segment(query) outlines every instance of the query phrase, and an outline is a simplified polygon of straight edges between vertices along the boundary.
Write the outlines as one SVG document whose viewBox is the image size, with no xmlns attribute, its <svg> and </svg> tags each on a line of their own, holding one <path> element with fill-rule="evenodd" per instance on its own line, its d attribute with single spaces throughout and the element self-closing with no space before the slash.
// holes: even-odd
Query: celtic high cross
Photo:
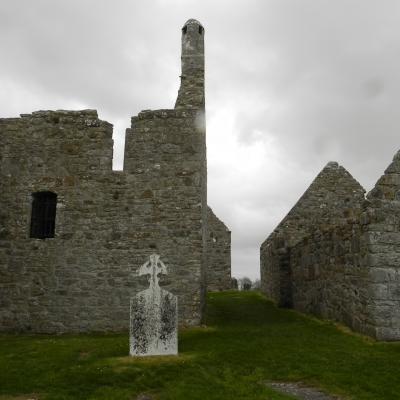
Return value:
<svg viewBox="0 0 400 400">
<path fill-rule="evenodd" d="M 155 290 L 159 289 L 159 281 L 158 274 L 162 273 L 163 274 L 167 274 L 167 269 L 163 262 L 160 260 L 160 256 L 156 254 L 151 254 L 149 260 L 144 263 L 140 268 L 138 272 L 139 276 L 144 275 L 150 275 L 149 283 L 150 283 L 149 288 Z"/>
</svg>

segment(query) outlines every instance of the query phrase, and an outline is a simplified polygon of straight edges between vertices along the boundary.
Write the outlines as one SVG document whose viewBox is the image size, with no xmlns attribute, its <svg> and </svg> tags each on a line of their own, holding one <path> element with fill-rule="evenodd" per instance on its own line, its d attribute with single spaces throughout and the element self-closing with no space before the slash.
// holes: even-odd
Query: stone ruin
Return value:
<svg viewBox="0 0 400 400">
<path fill-rule="evenodd" d="M 197 325 L 201 323 L 207 287 L 213 290 L 230 289 L 230 232 L 207 205 L 207 177 L 205 127 L 204 76 L 204 28 L 199 22 L 189 19 L 182 29 L 182 66 L 181 83 L 175 109 L 144 111 L 132 118 L 132 125 L 126 132 L 124 163 L 123 171 L 112 171 L 113 145 L 111 124 L 99 119 L 95 110 L 69 111 L 40 111 L 0 120 L 0 332 L 33 332 L 50 333 L 127 330 L 129 321 L 129 298 L 147 287 L 146 277 L 139 279 L 131 273 L 131 265 L 139 265 L 153 253 L 162 254 L 164 263 L 175 266 L 161 281 L 161 286 L 179 298 L 179 325 Z"/>
<path fill-rule="evenodd" d="M 223 290 L 231 288 L 230 263 L 230 232 L 207 205 L 207 175 L 205 129 L 204 68 L 204 28 L 199 22 L 189 19 L 182 29 L 182 67 L 181 84 L 174 110 L 144 110 L 134 117 L 126 135 L 123 171 L 112 171 L 113 144 L 111 124 L 99 119 L 96 111 L 39 111 L 16 118 L 1 118 L 0 124 L 0 331 L 50 333 L 126 330 L 129 319 L 129 301 L 133 294 L 146 290 L 147 281 L 132 274 L 132 265 L 139 265 L 153 253 L 162 254 L 165 264 L 174 266 L 169 275 L 161 278 L 161 288 L 177 296 L 179 303 L 179 325 L 198 325 L 202 322 L 206 290 Z M 280 305 L 342 322 L 357 331 L 382 340 L 400 340 L 400 152 L 367 197 L 363 188 L 343 167 L 329 162 L 293 208 L 261 246 L 261 272 L 262 290 Z"/>
<path fill-rule="evenodd" d="M 261 246 L 261 275 L 262 291 L 279 305 L 344 323 L 356 331 L 373 337 L 379 340 L 400 340 L 400 152 L 398 152 L 384 174 L 366 196 L 364 188 L 343 168 L 333 161 L 327 164 L 293 208 Z"/>
</svg>

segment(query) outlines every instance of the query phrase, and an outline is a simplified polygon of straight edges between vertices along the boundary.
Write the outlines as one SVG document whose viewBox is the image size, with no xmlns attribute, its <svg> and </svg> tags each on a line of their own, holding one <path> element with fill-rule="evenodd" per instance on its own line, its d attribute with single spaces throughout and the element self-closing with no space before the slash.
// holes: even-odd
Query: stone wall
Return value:
<svg viewBox="0 0 400 400">
<path fill-rule="evenodd" d="M 50 332 L 123 329 L 128 321 L 129 297 L 146 286 L 146 279 L 138 279 L 135 275 L 136 270 L 152 251 L 161 254 L 163 260 L 170 268 L 169 280 L 163 284 L 179 297 L 181 324 L 200 324 L 202 301 L 202 207 L 201 178 L 199 172 L 203 161 L 202 148 L 190 148 L 191 159 L 181 148 L 181 159 L 174 153 L 159 151 L 158 167 L 152 159 L 155 147 L 142 148 L 143 159 L 148 155 L 148 164 L 128 173 L 112 171 L 109 157 L 109 171 L 91 168 L 112 151 L 111 126 L 99 120 L 93 111 L 78 112 L 45 112 L 24 117 L 19 120 L 1 120 L 1 147 L 10 150 L 3 154 L 1 168 L 2 190 L 0 196 L 2 206 L 0 251 L 2 268 L 1 325 L 2 329 Z M 55 238 L 35 239 L 29 237 L 31 194 L 43 190 L 50 190 L 58 195 Z M 197 143 L 187 132 L 191 125 L 191 119 L 184 117 L 175 124 L 173 133 L 187 143 Z M 188 165 L 197 172 L 197 186 L 187 181 L 191 177 Z M 166 131 L 165 123 L 154 123 Z M 29 135 L 31 126 L 35 126 L 35 132 Z M 168 158 L 174 161 L 168 166 Z M 163 122 L 174 120 L 168 117 Z M 166 143 L 172 139 L 164 137 Z M 156 136 L 156 127 L 152 133 Z"/>
<path fill-rule="evenodd" d="M 367 195 L 368 207 L 363 217 L 363 223 L 367 224 L 369 273 L 371 282 L 370 291 L 371 302 L 369 308 L 375 327 L 375 336 L 382 340 L 400 340 L 400 152 L 398 152 L 391 163 L 370 193 Z"/>
<path fill-rule="evenodd" d="M 207 250 L 208 254 L 207 281 L 207 289 L 211 291 L 220 291 L 232 289 L 231 270 L 231 233 L 224 223 L 218 219 L 210 207 L 208 207 L 208 239 Z"/>
<path fill-rule="evenodd" d="M 124 171 L 112 171 L 112 125 L 98 119 L 96 111 L 41 111 L 15 118 L 0 119 L 0 331 L 26 331 L 50 333 L 127 330 L 129 322 L 129 298 L 148 286 L 146 278 L 137 276 L 136 272 L 152 253 L 158 253 L 168 268 L 168 276 L 159 283 L 178 297 L 180 325 L 199 325 L 202 319 L 206 286 L 205 278 L 207 253 L 207 184 L 204 101 L 199 105 L 192 91 L 187 92 L 180 90 L 179 108 L 171 110 L 144 111 L 132 119 L 132 126 L 126 133 Z M 54 238 L 38 239 L 30 237 L 32 194 L 39 191 L 50 191 L 57 194 L 57 203 Z M 193 20 L 185 35 L 201 35 Z M 191 79 L 198 92 L 204 89 L 204 79 Z"/>
<path fill-rule="evenodd" d="M 284 220 L 263 244 L 261 250 L 262 290 L 282 306 L 292 307 L 300 311 L 342 322 L 357 331 L 374 337 L 380 340 L 400 340 L 400 154 L 398 153 L 389 167 L 365 200 L 361 186 L 342 168 L 330 162 Z M 308 201 L 315 198 L 315 203 Z"/>
<path fill-rule="evenodd" d="M 300 241 L 312 233 L 317 226 L 321 226 L 324 230 L 328 226 L 344 223 L 357 217 L 360 213 L 365 191 L 362 187 L 350 174 L 346 169 L 334 162 L 330 162 L 322 170 L 283 220 L 261 246 L 261 280 L 262 290 L 281 306 L 292 307 L 292 293 L 290 265 L 290 249 Z"/>
<path fill-rule="evenodd" d="M 291 250 L 291 260 L 290 264 L 293 302 L 294 308 L 299 311 L 342 322 L 358 332 L 374 335 L 373 323 L 368 312 L 371 301 L 370 282 L 369 278 L 366 236 L 363 231 L 364 227 L 357 222 L 326 227 L 325 230 L 318 228 L 308 237 L 299 242 Z"/>
<path fill-rule="evenodd" d="M 151 208 L 144 227 L 151 237 L 150 244 L 164 258 L 166 254 L 180 274 L 174 275 L 173 270 L 169 277 L 172 285 L 168 290 L 179 296 L 180 316 L 185 309 L 191 310 L 187 317 L 191 323 L 198 324 L 201 319 L 201 311 L 204 305 L 205 279 L 204 254 L 207 250 L 203 242 L 207 220 L 203 214 L 207 212 L 206 193 L 206 172 L 204 114 L 202 110 L 190 109 L 186 110 L 168 110 L 146 111 L 132 118 L 132 128 L 127 130 L 125 148 L 124 171 L 135 176 L 143 190 L 141 196 L 146 199 Z"/>
<path fill-rule="evenodd" d="M 286 242 L 284 234 L 280 234 L 279 232 L 274 232 L 262 245 L 260 249 L 260 262 L 261 290 L 270 298 L 276 302 L 280 306 L 289 308 L 293 306 L 292 289 L 290 262 L 290 248 Z"/>
</svg>

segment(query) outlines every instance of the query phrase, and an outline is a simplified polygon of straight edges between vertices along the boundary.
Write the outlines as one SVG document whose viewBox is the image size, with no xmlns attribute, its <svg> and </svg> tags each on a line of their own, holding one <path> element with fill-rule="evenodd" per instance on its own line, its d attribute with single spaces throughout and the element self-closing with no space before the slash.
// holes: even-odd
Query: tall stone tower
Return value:
<svg viewBox="0 0 400 400">
<path fill-rule="evenodd" d="M 197 20 L 189 19 L 182 28 L 182 63 L 181 84 L 174 110 L 147 110 L 132 118 L 132 127 L 126 131 L 124 172 L 135 177 L 143 186 L 143 196 L 149 196 L 148 217 L 146 221 L 146 229 L 152 230 L 148 245 L 174 267 L 170 275 L 170 284 L 166 289 L 178 296 L 180 324 L 195 325 L 201 322 L 205 296 L 207 260 L 207 180 L 204 87 L 204 28 Z"/>
<path fill-rule="evenodd" d="M 191 110 L 195 112 L 195 121 L 194 130 L 197 136 L 196 140 L 200 146 L 200 156 L 201 196 L 201 203 L 203 206 L 201 211 L 202 225 L 202 244 L 203 248 L 202 267 L 202 277 L 201 302 L 204 307 L 206 301 L 204 301 L 207 283 L 207 256 L 208 222 L 207 201 L 207 181 L 206 140 L 205 99 L 205 72 L 204 49 L 204 38 L 205 32 L 204 28 L 200 22 L 194 19 L 189 19 L 182 28 L 181 49 L 181 83 L 177 99 L 175 105 L 175 110 Z"/>
<path fill-rule="evenodd" d="M 182 66 L 181 83 L 175 108 L 199 108 L 204 109 L 204 94 L 204 28 L 201 23 L 194 19 L 189 19 L 184 25 L 182 29 L 182 39 L 181 60 Z"/>
</svg>

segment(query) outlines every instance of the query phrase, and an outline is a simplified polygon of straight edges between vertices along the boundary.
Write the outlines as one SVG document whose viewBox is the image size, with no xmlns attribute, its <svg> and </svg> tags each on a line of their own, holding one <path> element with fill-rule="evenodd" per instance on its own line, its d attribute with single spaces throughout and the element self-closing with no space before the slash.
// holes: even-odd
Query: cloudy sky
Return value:
<svg viewBox="0 0 400 400">
<path fill-rule="evenodd" d="M 180 29 L 188 18 L 197 18 L 206 29 L 206 89 L 209 203 L 217 214 L 232 230 L 232 258 L 233 276 L 259 276 L 259 246 L 292 206 L 327 162 L 333 160 L 345 166 L 367 190 L 371 189 L 400 146 L 400 0 L 67 0 L 0 0 L 0 117 L 9 117 L 42 109 L 97 109 L 100 117 L 114 124 L 114 168 L 121 169 L 125 129 L 130 123 L 130 117 L 145 109 L 172 108 L 177 94 L 180 71 Z"/>
</svg>

